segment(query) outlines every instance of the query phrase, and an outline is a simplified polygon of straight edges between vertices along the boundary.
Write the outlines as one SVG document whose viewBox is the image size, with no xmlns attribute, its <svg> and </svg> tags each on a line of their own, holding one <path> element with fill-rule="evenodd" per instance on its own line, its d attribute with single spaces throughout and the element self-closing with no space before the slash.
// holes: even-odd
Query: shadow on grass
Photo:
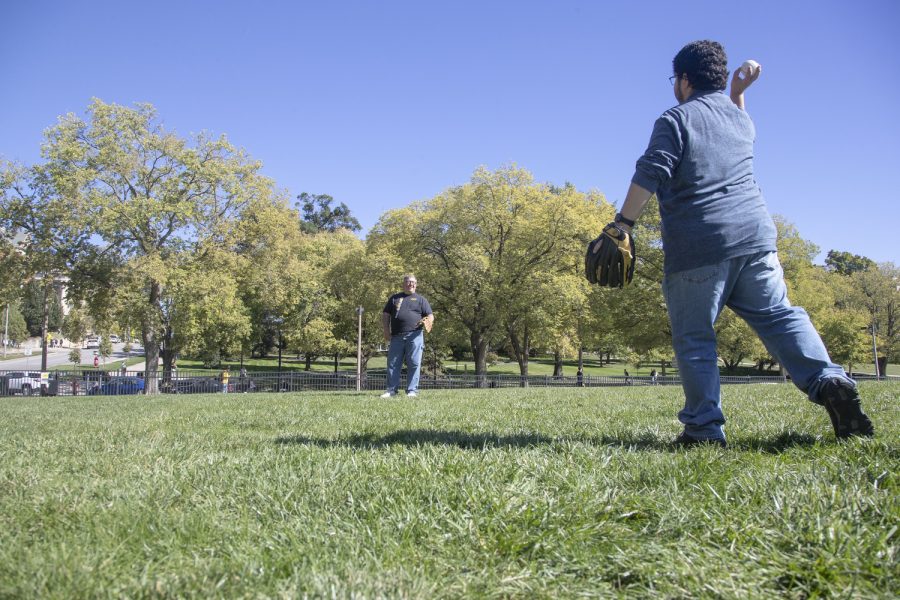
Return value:
<svg viewBox="0 0 900 600">
<path fill-rule="evenodd" d="M 402 430 L 383 435 L 373 433 L 356 435 L 336 439 L 314 438 L 300 435 L 276 437 L 275 443 L 281 445 L 307 445 L 325 448 L 343 446 L 372 449 L 395 445 L 413 446 L 432 445 L 454 446 L 465 449 L 502 448 L 506 447 L 525 448 L 555 444 L 582 443 L 598 446 L 614 446 L 635 450 L 672 451 L 679 450 L 668 440 L 661 440 L 652 434 L 569 437 L 562 436 L 552 437 L 539 434 L 517 434 L 503 435 L 491 433 L 473 433 L 469 432 L 418 429 L 414 430 Z M 737 443 L 729 445 L 729 449 L 761 452 L 777 454 L 794 447 L 812 446 L 818 442 L 817 438 L 805 434 L 783 433 L 769 439 L 742 439 Z"/>
<path fill-rule="evenodd" d="M 321 447 L 348 446 L 364 448 L 377 448 L 393 445 L 417 446 L 424 445 L 445 445 L 471 449 L 489 447 L 531 447 L 550 444 L 559 439 L 535 434 L 518 434 L 506 435 L 473 433 L 458 431 L 424 430 L 401 430 L 384 435 L 372 434 L 364 434 L 335 439 L 310 438 L 303 436 L 291 436 L 276 438 L 276 443 L 284 445 L 312 445 Z"/>
<path fill-rule="evenodd" d="M 733 443 L 729 442 L 729 447 L 738 450 L 761 452 L 773 454 L 779 454 L 785 451 L 793 448 L 813 446 L 822 440 L 812 435 L 793 432 L 785 432 L 776 436 L 766 439 L 743 438 Z"/>
<path fill-rule="evenodd" d="M 372 434 L 364 434 L 334 439 L 312 438 L 300 435 L 278 437 L 275 442 L 282 445 L 311 445 L 322 447 L 349 446 L 363 448 L 379 448 L 392 445 L 419 446 L 424 445 L 441 445 L 454 446 L 466 449 L 501 448 L 508 447 L 525 448 L 557 444 L 582 443 L 599 446 L 618 446 L 636 449 L 648 449 L 663 450 L 668 448 L 669 444 L 661 441 L 652 435 L 632 436 L 573 437 L 559 436 L 554 437 L 533 433 L 503 435 L 492 433 L 475 433 L 459 431 L 427 430 L 401 430 L 384 435 Z"/>
</svg>

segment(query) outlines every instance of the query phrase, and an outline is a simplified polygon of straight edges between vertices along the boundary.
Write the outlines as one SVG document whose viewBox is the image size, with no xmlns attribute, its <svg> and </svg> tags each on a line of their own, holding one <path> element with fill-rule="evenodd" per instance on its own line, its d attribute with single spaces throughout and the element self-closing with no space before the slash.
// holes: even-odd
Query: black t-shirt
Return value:
<svg viewBox="0 0 900 600">
<path fill-rule="evenodd" d="M 391 334 L 395 335 L 410 332 L 420 328 L 419 322 L 425 317 L 432 314 L 432 310 L 426 298 L 418 294 L 408 294 L 401 292 L 391 296 L 385 305 L 383 312 L 391 315 Z"/>
</svg>

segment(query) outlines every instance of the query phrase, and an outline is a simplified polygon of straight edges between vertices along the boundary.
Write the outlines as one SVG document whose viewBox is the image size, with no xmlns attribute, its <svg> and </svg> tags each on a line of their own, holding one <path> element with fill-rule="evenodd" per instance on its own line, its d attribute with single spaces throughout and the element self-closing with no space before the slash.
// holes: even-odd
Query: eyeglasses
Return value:
<svg viewBox="0 0 900 600">
<path fill-rule="evenodd" d="M 668 78 L 670 85 L 673 85 L 676 79 L 678 79 L 679 76 L 677 75 L 673 75 Z"/>
</svg>

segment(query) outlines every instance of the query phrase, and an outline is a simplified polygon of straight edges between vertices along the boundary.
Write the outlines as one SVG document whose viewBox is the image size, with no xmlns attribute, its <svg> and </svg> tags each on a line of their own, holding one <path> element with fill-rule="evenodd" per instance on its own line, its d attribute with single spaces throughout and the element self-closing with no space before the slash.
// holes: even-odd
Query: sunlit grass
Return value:
<svg viewBox="0 0 900 600">
<path fill-rule="evenodd" d="M 108 398 L 5 398 L 0 401 L 0 597 L 443 597 L 815 597 L 896 597 L 900 592 L 897 548 L 900 501 L 897 481 L 900 383 L 862 384 L 866 405 L 879 433 L 875 439 L 836 443 L 825 412 L 788 385 L 730 386 L 723 389 L 730 447 L 673 451 L 667 443 L 679 432 L 677 387 L 434 391 L 413 400 L 401 396 L 381 401 L 375 393 L 260 394 Z"/>
</svg>

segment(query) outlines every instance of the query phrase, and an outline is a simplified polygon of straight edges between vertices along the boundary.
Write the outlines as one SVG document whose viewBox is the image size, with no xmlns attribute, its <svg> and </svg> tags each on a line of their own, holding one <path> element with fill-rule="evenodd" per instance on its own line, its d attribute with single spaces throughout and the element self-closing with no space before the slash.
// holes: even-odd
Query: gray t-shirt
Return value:
<svg viewBox="0 0 900 600">
<path fill-rule="evenodd" d="M 401 292 L 391 296 L 385 305 L 383 311 L 391 316 L 391 331 L 392 335 L 411 332 L 423 328 L 420 324 L 421 319 L 433 313 L 428 300 L 418 294 L 408 294 Z"/>
<path fill-rule="evenodd" d="M 722 91 L 702 91 L 696 93 L 685 102 L 668 110 L 656 121 L 647 150 L 637 162 L 632 182 L 657 195 L 662 223 L 662 235 L 666 273 L 673 273 L 762 251 L 775 251 L 777 232 L 754 176 L 753 159 L 754 125 L 745 111 L 738 109 Z"/>
</svg>

